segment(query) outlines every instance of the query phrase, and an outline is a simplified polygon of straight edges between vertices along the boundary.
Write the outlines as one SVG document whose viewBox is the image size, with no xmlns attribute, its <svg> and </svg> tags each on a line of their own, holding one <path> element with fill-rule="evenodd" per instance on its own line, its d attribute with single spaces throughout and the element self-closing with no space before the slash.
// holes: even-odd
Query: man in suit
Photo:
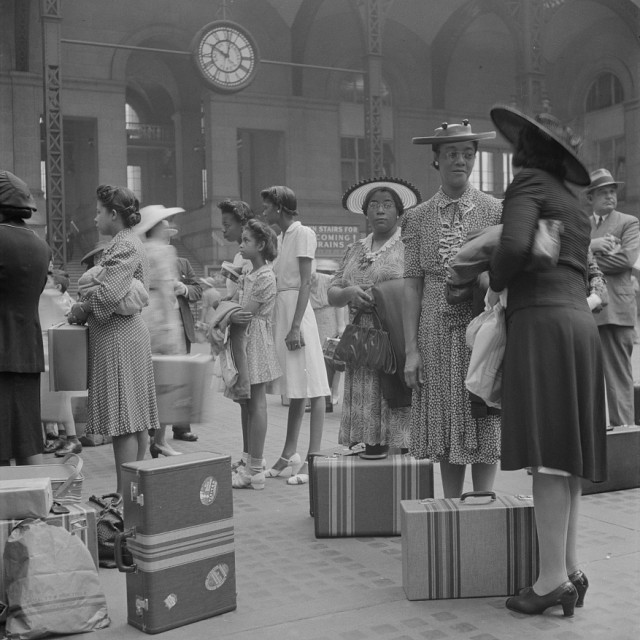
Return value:
<svg viewBox="0 0 640 640">
<path fill-rule="evenodd" d="M 636 315 L 636 302 L 632 279 L 632 268 L 640 253 L 640 225 L 637 217 L 616 211 L 618 185 L 623 184 L 615 181 L 608 169 L 600 168 L 591 173 L 591 183 L 587 190 L 587 198 L 592 210 L 591 248 L 607 283 L 609 303 L 602 311 L 594 316 L 599 329 L 602 346 L 609 421 L 610 427 L 634 425 L 634 402 L 632 356 Z"/>
<path fill-rule="evenodd" d="M 190 353 L 191 343 L 196 341 L 194 321 L 189 302 L 195 302 L 201 299 L 202 295 L 202 288 L 191 265 L 187 259 L 179 257 L 177 259 L 180 278 L 175 284 L 174 289 L 177 299 L 184 332 L 186 348 L 187 353 Z M 191 431 L 189 424 L 174 424 L 172 427 L 174 439 L 192 442 L 197 440 L 198 436 Z"/>
</svg>

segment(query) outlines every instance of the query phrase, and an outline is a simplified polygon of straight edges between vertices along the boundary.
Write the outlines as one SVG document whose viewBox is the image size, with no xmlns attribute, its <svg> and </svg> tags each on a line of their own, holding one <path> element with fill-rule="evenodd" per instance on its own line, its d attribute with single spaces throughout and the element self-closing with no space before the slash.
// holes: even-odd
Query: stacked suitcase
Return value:
<svg viewBox="0 0 640 640">
<path fill-rule="evenodd" d="M 206 452 L 199 452 L 172 457 L 122 464 L 125 532 L 119 536 L 116 557 L 119 569 L 127 574 L 127 607 L 129 624 L 148 633 L 157 633 L 236 609 L 235 557 L 230 457 Z M 129 567 L 124 564 L 121 551 L 124 543 L 132 553 L 134 565 Z"/>
</svg>

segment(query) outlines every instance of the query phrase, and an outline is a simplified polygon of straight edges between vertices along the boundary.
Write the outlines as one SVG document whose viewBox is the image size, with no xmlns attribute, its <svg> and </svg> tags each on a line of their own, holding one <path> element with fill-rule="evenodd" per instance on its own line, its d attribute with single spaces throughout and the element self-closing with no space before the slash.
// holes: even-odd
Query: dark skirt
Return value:
<svg viewBox="0 0 640 640">
<path fill-rule="evenodd" d="M 43 437 L 41 421 L 40 398 L 40 373 L 24 373 L 0 372 L 0 460 L 5 461 L 29 457 L 43 452 Z"/>
<path fill-rule="evenodd" d="M 606 480 L 606 422 L 603 367 L 598 329 L 587 306 L 582 307 L 560 306 L 541 306 L 518 309 L 507 317 L 507 343 L 503 368 L 501 466 L 505 470 L 514 470 L 529 466 L 544 466 L 562 470 L 598 482 Z"/>
</svg>

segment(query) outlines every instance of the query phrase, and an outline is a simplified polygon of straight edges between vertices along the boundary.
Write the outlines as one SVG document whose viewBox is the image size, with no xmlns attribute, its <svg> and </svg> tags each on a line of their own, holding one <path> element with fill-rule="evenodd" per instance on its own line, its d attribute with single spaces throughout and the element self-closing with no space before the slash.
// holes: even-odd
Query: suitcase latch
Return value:
<svg viewBox="0 0 640 640">
<path fill-rule="evenodd" d="M 144 494 L 138 492 L 138 483 L 134 482 L 131 482 L 130 487 L 131 497 L 131 501 L 138 504 L 140 506 L 144 506 Z"/>
<path fill-rule="evenodd" d="M 148 599 L 139 597 L 141 596 L 136 596 L 135 604 L 136 606 L 136 615 L 141 616 L 144 614 L 144 611 L 148 611 Z"/>
</svg>

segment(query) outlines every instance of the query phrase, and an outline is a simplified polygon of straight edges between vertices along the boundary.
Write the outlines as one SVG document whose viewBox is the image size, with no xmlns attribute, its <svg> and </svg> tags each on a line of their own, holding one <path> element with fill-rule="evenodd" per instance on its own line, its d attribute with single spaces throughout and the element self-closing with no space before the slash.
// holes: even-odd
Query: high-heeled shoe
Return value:
<svg viewBox="0 0 640 640">
<path fill-rule="evenodd" d="M 511 610 L 530 615 L 540 614 L 544 612 L 547 608 L 558 605 L 562 606 L 564 616 L 569 617 L 573 616 L 574 612 L 574 608 L 578 599 L 578 593 L 575 586 L 568 580 L 552 591 L 542 596 L 536 594 L 532 587 L 527 587 L 521 590 L 518 595 L 507 599 L 506 603 L 506 607 Z"/>
<path fill-rule="evenodd" d="M 576 589 L 578 594 L 578 599 L 575 606 L 580 608 L 584 606 L 584 600 L 586 592 L 589 586 L 589 582 L 586 575 L 580 570 L 577 570 L 568 576 L 570 580 Z"/>
<path fill-rule="evenodd" d="M 181 452 L 179 452 L 167 445 L 159 445 L 155 443 L 151 443 L 149 448 L 152 458 L 156 459 L 159 455 L 168 456 L 172 456 L 181 455 Z"/>
<path fill-rule="evenodd" d="M 281 469 L 271 468 L 265 472 L 265 477 L 270 478 L 274 478 L 280 476 L 287 468 L 291 468 L 291 476 L 296 475 L 300 469 L 302 467 L 303 463 L 299 454 L 295 453 L 288 459 L 286 459 L 281 456 L 279 460 L 283 461 L 287 464 Z"/>
</svg>

